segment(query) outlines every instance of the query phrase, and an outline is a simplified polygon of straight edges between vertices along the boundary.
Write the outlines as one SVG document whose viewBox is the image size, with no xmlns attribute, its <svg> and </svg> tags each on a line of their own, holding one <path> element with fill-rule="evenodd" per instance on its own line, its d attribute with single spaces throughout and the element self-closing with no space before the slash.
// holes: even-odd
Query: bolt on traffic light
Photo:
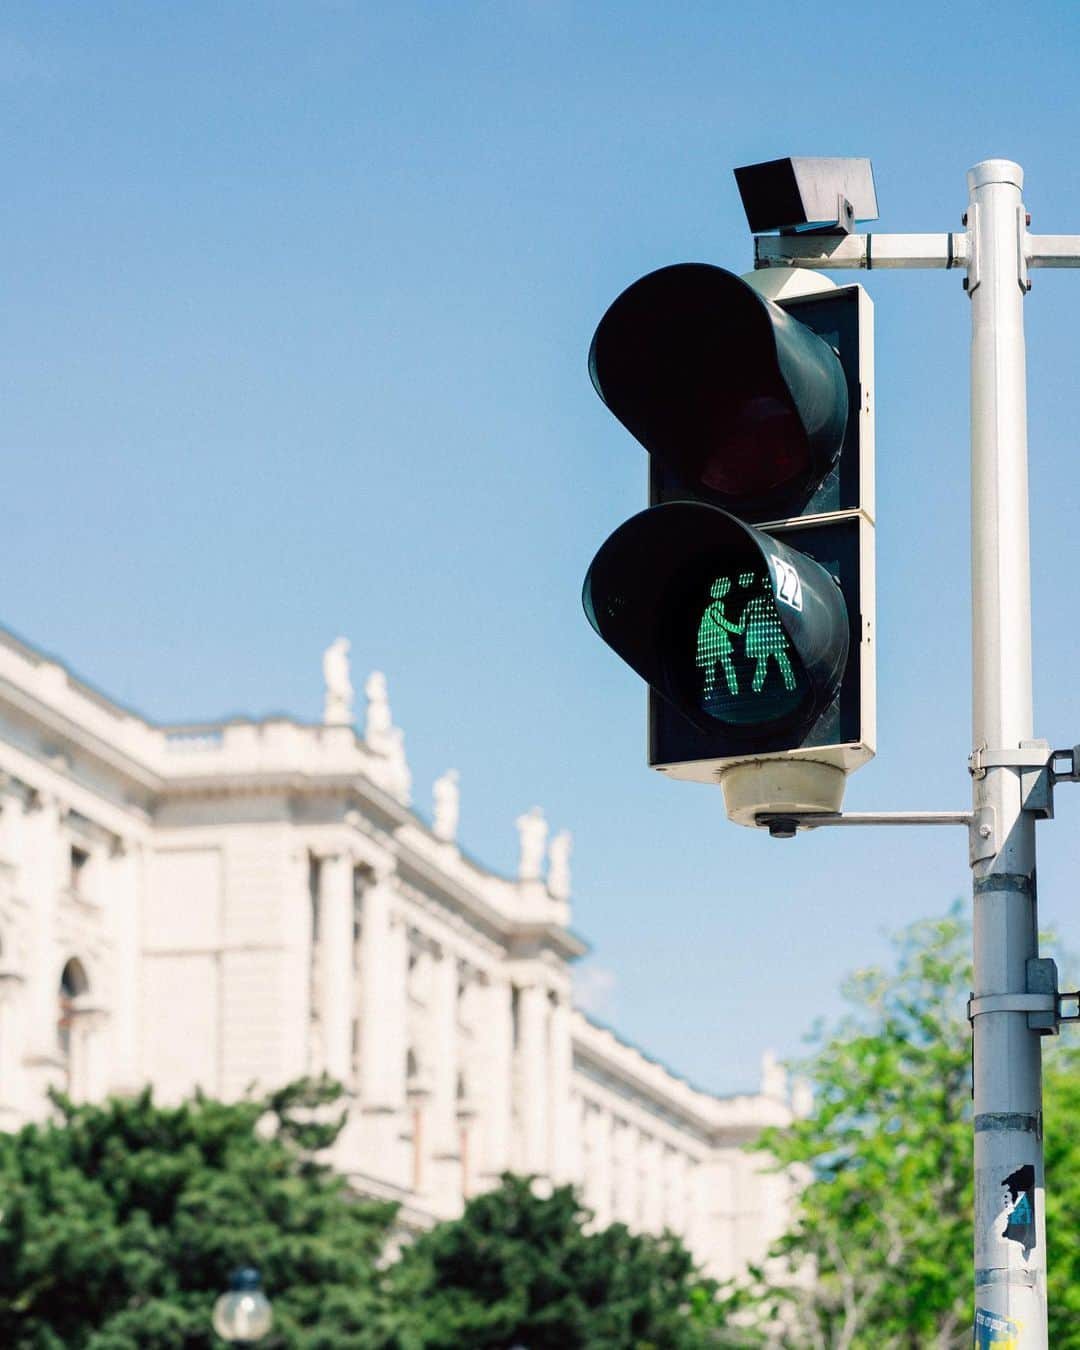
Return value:
<svg viewBox="0 0 1080 1350">
<path fill-rule="evenodd" d="M 839 810 L 846 774 L 873 755 L 872 309 L 864 291 L 793 273 L 760 273 L 749 281 L 704 263 L 663 267 L 634 283 L 612 304 L 596 331 L 588 357 L 592 381 L 605 404 L 650 454 L 650 506 L 613 532 L 590 566 L 582 593 L 586 614 L 599 634 L 650 686 L 649 761 L 671 776 L 723 784 L 729 815 L 749 824 L 760 811 Z"/>
</svg>

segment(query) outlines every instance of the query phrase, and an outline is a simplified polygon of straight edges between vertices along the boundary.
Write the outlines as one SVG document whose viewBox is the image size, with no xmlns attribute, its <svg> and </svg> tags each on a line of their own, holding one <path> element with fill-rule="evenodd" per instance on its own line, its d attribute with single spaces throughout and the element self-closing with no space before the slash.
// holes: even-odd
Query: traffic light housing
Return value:
<svg viewBox="0 0 1080 1350">
<path fill-rule="evenodd" d="M 642 277 L 616 299 L 597 328 L 588 357 L 592 381 L 604 403 L 650 453 L 650 507 L 618 528 L 594 558 L 582 594 L 587 616 L 599 635 L 650 685 L 649 762 L 671 776 L 722 784 L 729 815 L 748 824 L 761 812 L 839 809 L 846 775 L 874 752 L 873 607 L 872 308 L 864 291 L 791 272 L 759 273 L 746 280 L 706 264 L 679 264 Z"/>
</svg>

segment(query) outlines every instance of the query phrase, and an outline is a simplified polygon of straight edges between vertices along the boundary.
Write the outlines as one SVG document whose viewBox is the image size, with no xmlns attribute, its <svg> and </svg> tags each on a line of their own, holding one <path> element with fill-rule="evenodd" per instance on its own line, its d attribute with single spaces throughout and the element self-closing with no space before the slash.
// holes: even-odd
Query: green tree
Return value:
<svg viewBox="0 0 1080 1350">
<path fill-rule="evenodd" d="M 461 1219 L 441 1224 L 405 1250 L 391 1277 L 397 1306 L 413 1308 L 412 1324 L 401 1331 L 396 1345 L 434 1350 L 506 1350 L 517 1345 L 537 1350 L 689 1350 L 726 1344 L 716 1329 L 712 1309 L 714 1286 L 699 1275 L 688 1252 L 674 1236 L 655 1237 L 633 1234 L 621 1223 L 593 1233 L 585 1230 L 590 1216 L 567 1186 L 544 1196 L 529 1178 L 505 1176 L 499 1189 L 470 1200 Z"/>
<path fill-rule="evenodd" d="M 815 1090 L 813 1114 L 787 1129 L 768 1131 L 759 1144 L 804 1182 L 796 1220 L 750 1288 L 743 1305 L 756 1315 L 770 1345 L 828 1350 L 942 1348 L 971 1344 L 971 1169 L 970 1032 L 964 1006 L 970 986 L 970 932 L 957 907 L 944 919 L 915 924 L 898 938 L 896 971 L 864 970 L 851 977 L 844 990 L 851 1010 L 831 1035 L 816 1034 L 819 1047 L 806 1068 Z"/>
<path fill-rule="evenodd" d="M 253 1262 L 260 1267 L 274 1306 L 275 1332 L 262 1345 L 293 1350 L 330 1350 L 379 1344 L 377 1260 L 387 1240 L 394 1207 L 356 1201 L 342 1179 L 314 1160 L 314 1153 L 334 1140 L 343 1120 L 329 1115 L 342 1093 L 335 1084 L 322 1080 L 298 1083 L 263 1098 L 225 1104 L 201 1097 L 169 1109 L 155 1105 L 150 1092 L 97 1105 L 76 1105 L 57 1097 L 58 1120 L 0 1137 L 0 1344 L 13 1350 L 204 1350 L 219 1343 L 208 1328 L 210 1311 L 232 1268 Z"/>
<path fill-rule="evenodd" d="M 818 1049 L 804 1067 L 815 1088 L 814 1113 L 785 1130 L 769 1131 L 759 1144 L 803 1182 L 795 1222 L 751 1282 L 726 1303 L 771 1346 L 832 1350 L 900 1350 L 970 1346 L 972 1311 L 972 1163 L 971 1042 L 965 1007 L 971 985 L 970 926 L 958 905 L 943 919 L 917 923 L 898 936 L 896 969 L 859 971 L 845 986 L 851 1011 L 830 1034 L 816 1033 Z M 1080 1223 L 1080 1142 L 1073 1124 L 1080 1116 L 1080 1049 L 1069 1045 L 1067 1028 L 1061 1041 L 1044 1040 L 1049 1313 L 1049 1342 L 1058 1350 L 1080 1350 L 1080 1248 L 1072 1239 Z"/>
<path fill-rule="evenodd" d="M 1080 1142 L 1075 1124 L 1080 1117 L 1080 1049 L 1069 1041 L 1077 1032 L 1066 1026 L 1058 1042 L 1043 1041 L 1048 1051 L 1044 1085 L 1047 1256 L 1048 1266 L 1049 1344 L 1057 1350 L 1080 1350 L 1080 1249 L 1075 1238 L 1080 1225 Z"/>
</svg>

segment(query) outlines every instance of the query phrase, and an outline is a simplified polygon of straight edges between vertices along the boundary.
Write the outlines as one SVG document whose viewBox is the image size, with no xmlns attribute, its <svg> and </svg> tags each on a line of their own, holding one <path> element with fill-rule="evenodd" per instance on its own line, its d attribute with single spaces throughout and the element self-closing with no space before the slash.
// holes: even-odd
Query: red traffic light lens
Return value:
<svg viewBox="0 0 1080 1350">
<path fill-rule="evenodd" d="M 810 457 L 806 434 L 792 408 L 780 399 L 767 393 L 745 397 L 721 398 L 714 415 L 714 432 L 705 445 L 698 471 L 699 485 L 711 491 L 732 498 L 759 497 L 792 482 L 805 480 L 810 467 Z"/>
</svg>

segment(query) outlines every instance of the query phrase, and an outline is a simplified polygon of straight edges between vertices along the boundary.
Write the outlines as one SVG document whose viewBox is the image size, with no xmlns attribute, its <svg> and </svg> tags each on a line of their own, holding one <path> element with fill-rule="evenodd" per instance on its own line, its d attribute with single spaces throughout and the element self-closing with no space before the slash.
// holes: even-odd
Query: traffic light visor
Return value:
<svg viewBox="0 0 1080 1350">
<path fill-rule="evenodd" d="M 835 696 L 846 665 L 849 642 L 848 616 L 838 585 L 826 569 L 784 543 L 707 504 L 675 502 L 652 508 L 627 521 L 600 549 L 586 577 L 583 599 L 587 616 L 598 634 L 647 682 L 701 730 L 737 735 L 796 726 L 813 721 Z"/>
<path fill-rule="evenodd" d="M 826 341 L 732 273 L 704 263 L 665 267 L 638 280 L 619 296 L 601 320 L 590 347 L 589 366 L 592 381 L 603 402 L 651 454 L 658 456 L 690 490 L 733 510 L 771 511 L 780 516 L 802 508 L 836 462 L 843 443 L 848 417 L 847 382 L 838 356 Z"/>
</svg>

